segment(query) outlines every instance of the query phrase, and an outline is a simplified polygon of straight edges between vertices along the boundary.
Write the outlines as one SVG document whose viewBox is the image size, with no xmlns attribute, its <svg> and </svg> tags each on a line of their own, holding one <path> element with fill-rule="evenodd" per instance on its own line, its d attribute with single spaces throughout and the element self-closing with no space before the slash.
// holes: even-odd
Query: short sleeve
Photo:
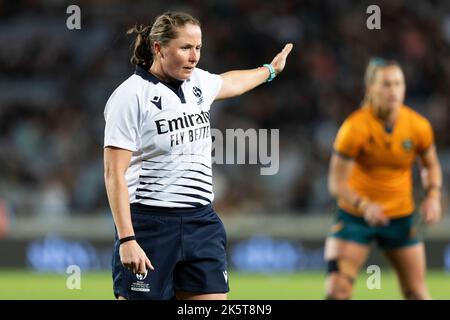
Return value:
<svg viewBox="0 0 450 320">
<path fill-rule="evenodd" d="M 137 94 L 125 88 L 120 87 L 116 89 L 108 100 L 104 111 L 105 123 L 104 147 L 112 146 L 132 151 L 136 151 L 138 148 L 139 126 L 139 121 L 140 117 L 139 112 L 139 100 Z"/>
<path fill-rule="evenodd" d="M 222 86 L 222 79 L 220 75 L 211 73 L 202 69 L 196 68 L 200 78 L 200 82 L 202 83 L 202 89 L 204 98 L 206 103 L 211 104 L 215 99 L 219 93 Z"/>
<path fill-rule="evenodd" d="M 351 117 L 342 124 L 337 134 L 334 144 L 334 151 L 343 156 L 350 158 L 355 158 L 359 153 L 362 148 L 364 140 L 364 136 L 362 130 L 356 126 Z"/>
<path fill-rule="evenodd" d="M 418 153 L 422 153 L 426 151 L 434 142 L 434 136 L 432 127 L 430 123 L 427 119 L 421 117 L 420 121 L 416 122 L 417 127 L 416 132 L 417 132 L 416 136 L 417 142 L 417 149 Z"/>
</svg>

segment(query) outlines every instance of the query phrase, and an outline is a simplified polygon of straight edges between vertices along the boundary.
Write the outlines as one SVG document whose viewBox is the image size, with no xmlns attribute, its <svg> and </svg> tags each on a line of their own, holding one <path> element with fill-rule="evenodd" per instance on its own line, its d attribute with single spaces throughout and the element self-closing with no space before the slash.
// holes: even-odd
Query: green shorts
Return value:
<svg viewBox="0 0 450 320">
<path fill-rule="evenodd" d="M 422 241 L 422 236 L 418 230 L 418 214 L 414 213 L 405 217 L 391 219 L 389 225 L 385 226 L 379 226 L 375 227 L 368 225 L 364 218 L 353 215 L 345 211 L 341 208 L 338 208 L 334 223 L 332 227 L 329 236 L 368 245 L 375 239 L 379 247 L 386 250 L 399 248 L 414 245 Z"/>
</svg>

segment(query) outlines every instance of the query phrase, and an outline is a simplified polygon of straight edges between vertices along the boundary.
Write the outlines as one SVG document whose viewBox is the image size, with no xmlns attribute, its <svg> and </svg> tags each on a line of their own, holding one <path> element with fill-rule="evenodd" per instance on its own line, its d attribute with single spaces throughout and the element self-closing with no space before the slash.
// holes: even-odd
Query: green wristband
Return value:
<svg viewBox="0 0 450 320">
<path fill-rule="evenodd" d="M 262 66 L 268 68 L 268 69 L 270 73 L 269 77 L 267 78 L 266 82 L 270 82 L 276 77 L 276 73 L 274 67 L 270 64 L 265 64 Z"/>
</svg>

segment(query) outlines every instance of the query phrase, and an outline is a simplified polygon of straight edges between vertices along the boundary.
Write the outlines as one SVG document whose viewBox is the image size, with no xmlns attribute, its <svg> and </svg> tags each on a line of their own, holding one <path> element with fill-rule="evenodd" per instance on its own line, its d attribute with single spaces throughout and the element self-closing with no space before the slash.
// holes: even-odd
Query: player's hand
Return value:
<svg viewBox="0 0 450 320">
<path fill-rule="evenodd" d="M 293 47 L 293 43 L 289 43 L 288 42 L 282 50 L 282 51 L 277 54 L 274 58 L 270 64 L 273 66 L 277 75 L 281 72 L 282 72 L 285 66 L 287 57 L 291 51 Z"/>
<path fill-rule="evenodd" d="M 131 240 L 133 241 L 128 241 L 120 245 L 119 252 L 120 258 L 123 266 L 131 271 L 136 274 L 146 274 L 147 269 L 154 270 L 154 268 L 146 255 L 144 251 L 135 240 Z"/>
<path fill-rule="evenodd" d="M 421 208 L 421 212 L 423 220 L 426 224 L 432 224 L 437 222 L 440 220 L 442 211 L 441 208 L 441 204 L 440 199 L 441 198 L 432 196 L 427 196 L 422 203 Z"/>
<path fill-rule="evenodd" d="M 370 226 L 384 226 L 389 224 L 389 220 L 384 214 L 384 210 L 382 206 L 376 203 L 373 203 L 369 202 L 363 209 L 364 218 L 366 221 Z"/>
</svg>

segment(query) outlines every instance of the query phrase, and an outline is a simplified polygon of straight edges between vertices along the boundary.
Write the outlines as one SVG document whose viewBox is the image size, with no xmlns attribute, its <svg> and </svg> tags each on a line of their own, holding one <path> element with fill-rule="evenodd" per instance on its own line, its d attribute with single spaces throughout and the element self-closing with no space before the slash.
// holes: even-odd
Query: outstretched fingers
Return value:
<svg viewBox="0 0 450 320">
<path fill-rule="evenodd" d="M 293 48 L 293 43 L 289 43 L 284 46 L 284 47 L 275 57 L 272 61 L 271 64 L 274 68 L 277 74 L 281 72 L 284 68 L 286 61 L 287 57 Z"/>
<path fill-rule="evenodd" d="M 281 53 L 284 57 L 285 58 L 287 57 L 293 48 L 293 44 L 291 43 L 287 43 L 289 44 L 286 44 L 282 51 L 281 52 Z"/>
</svg>

